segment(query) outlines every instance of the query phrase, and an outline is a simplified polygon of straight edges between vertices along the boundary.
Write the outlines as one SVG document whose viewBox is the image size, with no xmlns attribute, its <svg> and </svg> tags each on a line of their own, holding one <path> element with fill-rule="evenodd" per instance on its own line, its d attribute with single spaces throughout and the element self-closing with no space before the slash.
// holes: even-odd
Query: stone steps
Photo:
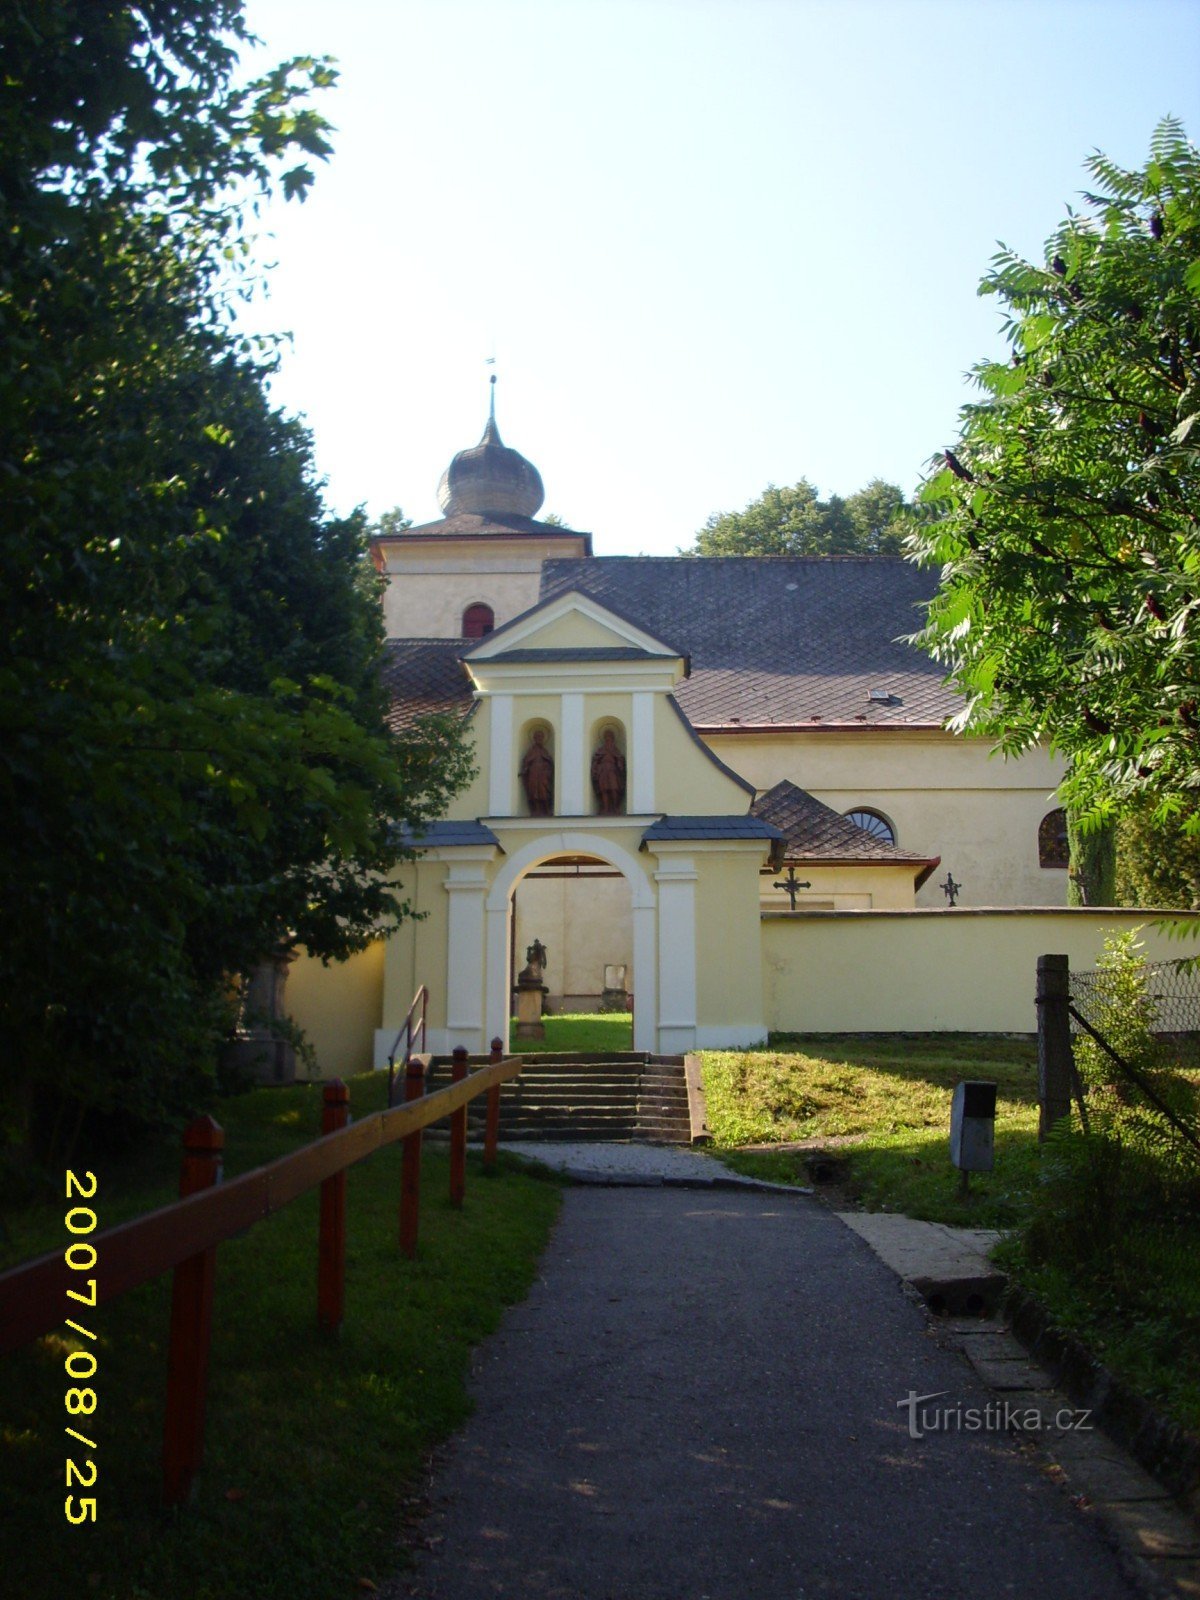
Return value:
<svg viewBox="0 0 1200 1600">
<path fill-rule="evenodd" d="M 611 1140 L 689 1144 L 690 1124 L 682 1057 L 655 1058 L 628 1052 L 607 1055 L 554 1056 L 530 1055 L 519 1078 L 503 1085 L 501 1092 L 501 1138 L 507 1140 L 575 1141 Z M 486 1097 L 480 1097 L 469 1106 L 468 1121 L 473 1134 L 481 1135 L 486 1115 Z M 449 1063 L 439 1062 L 430 1075 L 429 1089 L 441 1088 L 450 1082 Z"/>
</svg>

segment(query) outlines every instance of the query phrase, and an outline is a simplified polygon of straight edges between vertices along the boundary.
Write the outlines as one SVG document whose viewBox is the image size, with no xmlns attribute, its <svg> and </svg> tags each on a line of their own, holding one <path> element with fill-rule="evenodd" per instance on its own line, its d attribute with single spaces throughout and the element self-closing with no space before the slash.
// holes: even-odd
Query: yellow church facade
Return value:
<svg viewBox="0 0 1200 1600">
<path fill-rule="evenodd" d="M 476 763 L 473 782 L 413 845 L 400 882 L 419 915 L 359 958 L 327 969 L 301 955 L 291 968 L 286 999 L 326 1074 L 384 1064 L 415 993 L 428 991 L 428 1048 L 484 1050 L 493 1036 L 507 1037 L 516 975 L 534 938 L 547 949 L 551 1005 L 594 1010 L 614 973 L 632 1001 L 634 1049 L 663 1053 L 758 1044 L 772 1031 L 1032 1030 L 1032 964 L 1037 952 L 1067 949 L 1076 961 L 1095 958 L 1104 918 L 1068 910 L 1057 763 L 1040 751 L 1010 762 L 945 728 L 959 704 L 935 665 L 906 643 L 935 580 L 889 558 L 596 558 L 590 535 L 534 519 L 543 495 L 536 468 L 502 443 L 492 415 L 479 445 L 456 456 L 439 486 L 444 517 L 376 541 L 389 640 L 386 676 L 398 728 L 431 711 L 460 716 Z M 1130 914 L 1111 912 L 1107 926 L 1128 925 Z"/>
</svg>

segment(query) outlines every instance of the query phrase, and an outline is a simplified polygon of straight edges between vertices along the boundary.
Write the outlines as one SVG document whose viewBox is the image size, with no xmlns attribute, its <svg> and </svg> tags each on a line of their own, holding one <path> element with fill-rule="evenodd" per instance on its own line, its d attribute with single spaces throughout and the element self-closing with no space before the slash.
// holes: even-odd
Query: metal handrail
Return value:
<svg viewBox="0 0 1200 1600">
<path fill-rule="evenodd" d="M 428 988 L 422 983 L 414 996 L 388 1055 L 388 1077 L 387 1104 L 390 1109 L 394 1103 L 395 1057 L 402 1038 L 405 1040 L 404 1061 L 406 1069 L 414 1048 L 415 1037 L 419 1034 L 419 1051 L 424 1052 L 426 1048 L 426 1019 L 428 1000 Z M 420 1018 L 414 1027 L 414 1014 L 420 1005 Z"/>
</svg>

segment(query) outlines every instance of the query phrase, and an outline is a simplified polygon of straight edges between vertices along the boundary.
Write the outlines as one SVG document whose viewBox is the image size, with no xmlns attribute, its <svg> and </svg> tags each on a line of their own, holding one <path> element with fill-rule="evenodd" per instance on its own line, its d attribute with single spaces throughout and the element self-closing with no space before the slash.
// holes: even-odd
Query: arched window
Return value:
<svg viewBox="0 0 1200 1600">
<path fill-rule="evenodd" d="M 483 603 L 474 603 L 464 611 L 462 621 L 462 637 L 466 639 L 480 639 L 494 631 L 494 614 L 492 608 Z"/>
<path fill-rule="evenodd" d="M 872 838 L 887 844 L 895 844 L 895 832 L 893 826 L 882 814 L 868 808 L 861 808 L 846 813 L 846 819 L 869 834 Z"/>
<path fill-rule="evenodd" d="M 1039 867 L 1044 868 L 1067 868 L 1069 864 L 1069 851 L 1066 812 L 1060 808 L 1047 813 L 1040 822 L 1038 833 Z"/>
</svg>

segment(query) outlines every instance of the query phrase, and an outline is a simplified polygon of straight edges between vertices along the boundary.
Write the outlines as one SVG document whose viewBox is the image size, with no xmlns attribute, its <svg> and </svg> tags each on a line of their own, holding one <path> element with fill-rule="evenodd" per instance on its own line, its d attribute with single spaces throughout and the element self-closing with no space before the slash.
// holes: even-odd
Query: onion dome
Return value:
<svg viewBox="0 0 1200 1600">
<path fill-rule="evenodd" d="M 518 452 L 503 445 L 496 425 L 493 388 L 488 421 L 479 444 L 456 454 L 443 474 L 438 487 L 438 500 L 447 519 L 460 512 L 497 517 L 511 516 L 534 517 L 544 500 L 544 488 L 537 469 Z"/>
</svg>

